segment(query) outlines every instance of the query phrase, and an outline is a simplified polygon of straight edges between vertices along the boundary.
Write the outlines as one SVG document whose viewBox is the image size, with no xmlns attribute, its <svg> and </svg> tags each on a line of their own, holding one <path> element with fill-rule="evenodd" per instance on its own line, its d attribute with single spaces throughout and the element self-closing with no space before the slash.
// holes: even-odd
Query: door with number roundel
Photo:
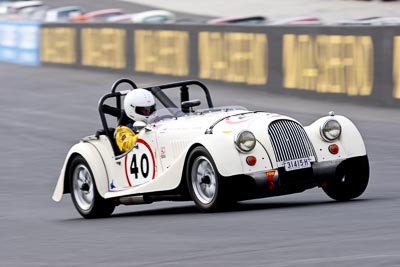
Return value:
<svg viewBox="0 0 400 267">
<path fill-rule="evenodd" d="M 150 181 L 155 178 L 156 170 L 154 153 L 150 145 L 144 140 L 140 139 L 139 138 L 134 148 L 126 155 L 124 160 L 125 174 L 128 184 L 133 187 L 146 183 Z"/>
</svg>

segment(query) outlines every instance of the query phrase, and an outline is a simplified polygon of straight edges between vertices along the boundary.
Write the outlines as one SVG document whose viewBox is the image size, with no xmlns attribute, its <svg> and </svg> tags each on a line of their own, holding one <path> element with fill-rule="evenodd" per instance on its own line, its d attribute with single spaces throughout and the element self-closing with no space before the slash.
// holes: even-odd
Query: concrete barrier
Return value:
<svg viewBox="0 0 400 267">
<path fill-rule="evenodd" d="M 40 34 L 40 62 L 45 65 L 68 66 L 76 68 L 111 70 L 132 75 L 142 73 L 173 76 L 179 79 L 193 78 L 231 84 L 281 94 L 292 94 L 316 98 L 330 98 L 340 101 L 347 101 L 386 106 L 400 106 L 400 31 L 395 27 L 346 27 L 316 26 L 260 26 L 165 24 L 161 25 L 139 24 L 42 24 Z"/>
</svg>

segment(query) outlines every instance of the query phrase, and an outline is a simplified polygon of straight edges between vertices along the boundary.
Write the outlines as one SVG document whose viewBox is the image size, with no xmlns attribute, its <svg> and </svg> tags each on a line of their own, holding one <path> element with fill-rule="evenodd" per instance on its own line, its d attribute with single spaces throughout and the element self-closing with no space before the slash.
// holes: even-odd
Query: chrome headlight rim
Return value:
<svg viewBox="0 0 400 267">
<path fill-rule="evenodd" d="M 235 135 L 234 140 L 235 146 L 238 151 L 242 153 L 247 153 L 251 152 L 254 148 L 256 144 L 257 141 L 254 134 L 251 131 L 247 130 L 241 130 Z M 244 134 L 249 134 L 253 140 L 250 140 L 254 143 L 249 147 L 245 147 L 243 144 L 243 140 L 240 139 L 243 138 Z"/>
<path fill-rule="evenodd" d="M 321 125 L 320 130 L 320 134 L 323 139 L 328 142 L 332 142 L 338 139 L 341 135 L 342 128 L 340 123 L 335 119 L 328 119 Z M 332 122 L 337 124 L 338 134 L 334 136 L 329 136 L 327 135 L 329 131 L 327 128 L 328 123 L 332 123 Z"/>
</svg>

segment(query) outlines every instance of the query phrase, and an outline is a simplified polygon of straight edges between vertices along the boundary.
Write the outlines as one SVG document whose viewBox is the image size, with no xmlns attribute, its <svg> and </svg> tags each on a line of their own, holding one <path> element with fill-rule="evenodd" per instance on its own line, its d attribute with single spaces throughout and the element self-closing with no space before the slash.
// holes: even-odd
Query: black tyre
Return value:
<svg viewBox="0 0 400 267">
<path fill-rule="evenodd" d="M 323 187 L 324 192 L 330 197 L 335 200 L 340 201 L 345 201 L 359 197 L 363 193 L 367 187 L 369 180 L 369 165 L 368 156 L 349 159 L 342 163 L 338 168 L 336 177 L 328 182 L 326 187 Z"/>
<path fill-rule="evenodd" d="M 89 219 L 94 218 L 100 218 L 107 217 L 111 215 L 115 208 L 115 204 L 110 201 L 103 198 L 99 195 L 92 172 L 88 164 L 84 158 L 80 156 L 76 156 L 72 161 L 70 165 L 69 173 L 70 177 L 69 176 L 71 195 L 74 205 L 79 213 L 85 218 Z"/>
<path fill-rule="evenodd" d="M 211 212 L 219 210 L 226 207 L 230 203 L 229 198 L 228 190 L 223 177 L 219 174 L 212 158 L 208 151 L 203 147 L 197 147 L 190 153 L 187 164 L 186 175 L 189 192 L 193 200 L 199 209 L 205 212 Z"/>
</svg>

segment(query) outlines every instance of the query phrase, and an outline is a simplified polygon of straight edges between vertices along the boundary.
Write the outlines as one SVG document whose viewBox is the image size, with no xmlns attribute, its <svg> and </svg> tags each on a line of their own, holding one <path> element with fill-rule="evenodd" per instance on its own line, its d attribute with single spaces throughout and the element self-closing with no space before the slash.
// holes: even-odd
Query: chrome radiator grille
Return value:
<svg viewBox="0 0 400 267">
<path fill-rule="evenodd" d="M 310 158 L 311 162 L 316 160 L 316 155 L 313 147 L 305 131 L 301 125 L 293 121 L 287 120 L 278 120 L 273 122 L 269 126 L 268 133 L 275 153 L 276 161 L 279 163 L 289 160 L 303 158 Z"/>
</svg>

